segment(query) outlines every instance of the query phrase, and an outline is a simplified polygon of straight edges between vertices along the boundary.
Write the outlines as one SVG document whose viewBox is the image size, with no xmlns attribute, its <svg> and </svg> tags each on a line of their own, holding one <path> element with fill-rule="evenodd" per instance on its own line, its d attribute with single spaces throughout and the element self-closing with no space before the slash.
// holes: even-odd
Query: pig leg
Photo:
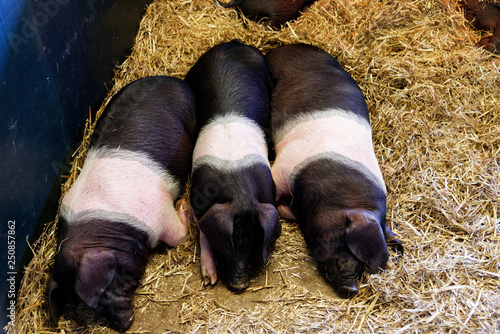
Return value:
<svg viewBox="0 0 500 334">
<path fill-rule="evenodd" d="M 277 209 L 279 213 L 279 215 L 283 218 L 291 220 L 296 220 L 296 218 L 292 212 L 289 206 L 284 204 L 279 204 L 277 207 Z"/>
<path fill-rule="evenodd" d="M 186 230 L 189 226 L 189 217 L 188 213 L 189 207 L 187 200 L 188 201 L 185 197 L 182 197 L 176 204 L 176 208 L 177 214 L 181 222 L 186 228 Z"/>
<path fill-rule="evenodd" d="M 399 252 L 401 254 L 405 253 L 404 252 L 404 251 L 401 241 L 400 242 L 392 231 L 388 226 L 384 224 L 383 229 L 385 240 L 388 246 L 394 250 Z"/>
<path fill-rule="evenodd" d="M 279 215 L 283 218 L 292 220 L 296 220 L 296 218 L 292 212 L 290 208 L 292 197 L 288 179 L 286 171 L 283 170 L 282 163 L 278 162 L 277 164 L 276 161 L 272 168 L 272 174 L 276 187 L 276 198 L 277 208 Z"/>
<path fill-rule="evenodd" d="M 215 262 L 215 256 L 211 247 L 209 241 L 203 232 L 199 228 L 200 242 L 200 251 L 201 273 L 202 277 L 203 285 L 215 284 L 217 280 L 217 272 Z M 194 222 L 198 225 L 198 220 L 196 216 L 193 211 L 191 211 Z"/>
<path fill-rule="evenodd" d="M 199 229 L 200 237 L 200 247 L 201 269 L 202 279 L 204 285 L 214 284 L 217 280 L 217 274 L 213 251 L 210 245 L 208 240 L 203 232 Z"/>
<path fill-rule="evenodd" d="M 277 190 L 277 197 L 276 195 L 277 200 L 276 201 L 277 205 L 276 207 L 280 217 L 291 220 L 296 220 L 296 218 L 292 212 L 290 208 L 291 201 L 292 199 L 292 194 L 286 195 L 283 193 L 278 189 Z"/>
<path fill-rule="evenodd" d="M 167 218 L 166 227 L 161 235 L 160 239 L 168 245 L 173 247 L 178 245 L 186 238 L 189 226 L 188 211 L 187 199 L 183 198 L 178 201 L 176 210 L 172 207 L 167 209 L 169 212 Z"/>
</svg>

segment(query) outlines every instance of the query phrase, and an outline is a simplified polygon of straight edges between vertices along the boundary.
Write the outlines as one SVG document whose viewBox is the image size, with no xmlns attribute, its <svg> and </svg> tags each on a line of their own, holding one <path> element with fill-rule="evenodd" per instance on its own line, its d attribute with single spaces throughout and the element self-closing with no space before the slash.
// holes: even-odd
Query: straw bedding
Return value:
<svg viewBox="0 0 500 334">
<path fill-rule="evenodd" d="M 313 259 L 296 224 L 284 221 L 282 234 L 266 268 L 243 294 L 233 294 L 221 283 L 209 288 L 201 287 L 196 227 L 191 226 L 189 237 L 177 248 L 157 247 L 134 298 L 135 320 L 129 333 L 193 333 L 197 332 L 262 333 L 328 332 L 343 333 L 500 333 L 500 115 L 500 58 L 472 47 L 484 32 L 475 31 L 465 21 L 459 5 L 453 0 L 421 0 L 391 1 L 361 0 L 345 1 L 319 0 L 302 16 L 278 32 L 239 17 L 236 11 L 219 9 L 209 0 L 158 0 L 150 5 L 144 17 L 131 55 L 116 71 L 115 83 L 109 97 L 129 82 L 145 76 L 166 74 L 182 78 L 200 55 L 216 44 L 237 38 L 265 52 L 281 44 L 303 42 L 319 46 L 334 55 L 359 84 L 365 95 L 371 115 L 375 151 L 388 187 L 388 224 L 404 244 L 405 254 L 401 258 L 392 253 L 387 269 L 380 274 L 362 276 L 359 295 L 349 300 L 340 300 L 316 272 Z M 113 333 L 97 321 L 88 326 L 74 320 L 70 312 L 61 317 L 58 330 L 48 322 L 45 287 L 55 254 L 56 220 L 47 224 L 44 236 L 33 246 L 34 258 L 27 268 L 18 299 L 16 328 L 10 328 L 11 333 Z M 75 156 L 73 170 L 62 190 L 68 190 L 83 163 L 94 121 L 89 119 L 87 134 Z"/>
</svg>

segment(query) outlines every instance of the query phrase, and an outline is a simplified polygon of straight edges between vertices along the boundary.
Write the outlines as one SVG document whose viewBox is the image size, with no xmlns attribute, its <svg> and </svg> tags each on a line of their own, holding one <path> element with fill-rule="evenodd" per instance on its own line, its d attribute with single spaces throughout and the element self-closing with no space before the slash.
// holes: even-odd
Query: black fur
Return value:
<svg viewBox="0 0 500 334">
<path fill-rule="evenodd" d="M 346 297 L 351 293 L 356 291 L 356 284 L 363 270 L 363 262 L 358 259 L 350 249 L 346 241 L 345 232 L 350 223 L 345 211 L 346 208 L 361 208 L 374 214 L 381 226 L 385 227 L 386 198 L 385 193 L 378 184 L 367 178 L 365 174 L 359 171 L 364 166 L 352 160 L 349 165 L 330 159 L 324 158 L 307 164 L 296 177 L 292 191 L 294 197 L 291 208 L 303 232 L 309 247 L 314 253 L 320 271 L 324 273 L 341 297 Z M 353 165 L 359 165 L 359 169 L 352 169 Z M 358 240 L 361 245 L 366 240 Z M 388 259 L 383 259 L 384 264 Z M 387 255 L 383 252 L 383 258 Z"/>
<path fill-rule="evenodd" d="M 278 28 L 288 21 L 296 19 L 302 11 L 306 10 L 315 0 L 234 0 L 226 4 L 218 1 L 219 4 L 224 7 L 239 7 L 243 14 L 253 20 L 268 24 L 273 27 Z"/>
<path fill-rule="evenodd" d="M 240 167 L 236 169 L 234 173 L 228 173 L 223 170 L 219 170 L 208 164 L 204 164 L 195 170 L 192 177 L 191 195 L 191 205 L 196 216 L 201 217 L 205 214 L 210 207 L 217 203 L 233 202 L 237 205 L 239 210 L 244 211 L 249 209 L 253 206 L 255 202 L 264 203 L 274 203 L 274 199 L 275 189 L 269 167 L 263 164 L 257 164 L 247 167 Z M 219 158 L 213 157 L 214 160 L 220 160 Z"/>
<path fill-rule="evenodd" d="M 179 79 L 167 76 L 144 77 L 126 86 L 114 96 L 101 116 L 94 133 L 91 145 L 97 147 L 121 148 L 135 151 L 148 153 L 153 160 L 159 163 L 183 184 L 186 180 L 186 170 L 191 169 L 192 152 L 196 135 L 194 107 L 195 103 L 189 86 Z"/>
<path fill-rule="evenodd" d="M 279 129 L 292 117 L 310 112 L 336 107 L 349 111 L 370 122 L 369 114 L 363 94 L 352 77 L 344 70 L 336 59 L 319 48 L 304 44 L 295 44 L 279 47 L 270 51 L 266 56 L 270 64 L 274 64 L 271 69 L 272 77 L 275 84 L 273 92 L 272 109 L 272 129 Z"/>
<path fill-rule="evenodd" d="M 386 196 L 384 191 L 378 184 L 368 177 L 361 171 L 364 167 L 361 163 L 339 156 L 339 160 L 328 158 L 322 158 L 309 162 L 306 160 L 303 164 L 307 166 L 302 168 L 295 178 L 292 190 L 294 197 L 291 207 L 299 222 L 304 222 L 305 219 L 318 208 L 325 209 L 343 209 L 348 207 L 357 208 L 362 208 L 372 211 L 377 217 L 381 224 L 385 224 L 386 200 Z M 342 162 L 342 160 L 349 161 L 348 164 Z M 300 201 L 294 200 L 300 197 Z M 357 165 L 357 169 L 352 167 Z"/>
<path fill-rule="evenodd" d="M 192 185 L 190 195 L 191 204 L 194 214 L 201 219 L 215 204 L 231 203 L 231 212 L 233 216 L 232 235 L 226 230 L 221 228 L 216 230 L 199 226 L 211 241 L 212 248 L 215 252 L 218 264 L 218 270 L 221 274 L 222 279 L 233 289 L 237 290 L 241 287 L 246 287 L 249 281 L 265 263 L 261 250 L 265 247 L 265 241 L 264 230 L 260 223 L 258 209 L 259 203 L 274 203 L 275 190 L 269 167 L 263 164 L 257 164 L 250 167 L 238 168 L 231 173 L 219 170 L 209 165 L 203 165 L 195 170 L 193 174 Z M 275 235 L 270 247 L 265 252 L 270 253 L 277 235 Z M 219 158 L 213 157 L 214 160 Z"/>
<path fill-rule="evenodd" d="M 270 133 L 270 93 L 272 85 L 267 61 L 263 54 L 256 48 L 243 44 L 237 40 L 217 45 L 202 55 L 188 73 L 185 79 L 190 85 L 196 98 L 196 118 L 198 131 L 215 116 L 237 111 L 240 115 L 245 116 L 254 121 L 268 134 Z"/>
</svg>

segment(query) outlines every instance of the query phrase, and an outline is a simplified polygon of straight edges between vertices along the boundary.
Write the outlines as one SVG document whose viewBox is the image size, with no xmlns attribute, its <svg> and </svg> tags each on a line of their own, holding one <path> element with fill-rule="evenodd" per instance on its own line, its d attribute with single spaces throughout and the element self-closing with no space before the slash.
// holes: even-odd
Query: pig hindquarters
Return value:
<svg viewBox="0 0 500 334">
<path fill-rule="evenodd" d="M 262 127 L 269 123 L 269 70 L 264 56 L 255 48 L 234 41 L 216 46 L 203 55 L 188 73 L 186 80 L 191 86 L 196 98 L 196 117 L 200 131 L 194 150 L 190 199 L 194 218 L 200 230 L 201 270 L 204 284 L 214 284 L 217 280 L 217 269 L 231 289 L 240 290 L 247 287 L 251 278 L 265 262 L 281 230 L 274 202 L 275 192 L 268 160 L 266 140 Z"/>
<path fill-rule="evenodd" d="M 228 3 L 224 3 L 217 1 L 220 6 L 228 8 L 229 7 L 239 7 L 243 14 L 253 20 L 268 23 L 270 26 L 278 28 L 288 21 L 295 19 L 300 15 L 300 12 L 306 10 L 315 0 L 234 0 Z"/>
<path fill-rule="evenodd" d="M 113 97 L 100 119 L 83 167 L 78 177 L 62 201 L 59 219 L 59 243 L 53 271 L 48 283 L 48 297 L 50 314 L 54 325 L 67 304 L 77 305 L 82 302 L 108 320 L 113 328 L 124 331 L 130 326 L 133 314 L 132 295 L 144 271 L 150 251 L 160 240 L 171 246 L 177 245 L 185 238 L 188 228 L 187 203 L 180 203 L 179 212 L 173 206 L 183 188 L 190 169 L 195 127 L 190 87 L 181 80 L 164 76 L 142 78 L 127 86 Z"/>
<path fill-rule="evenodd" d="M 316 47 L 299 44 L 279 47 L 269 52 L 267 56 L 275 85 L 272 102 L 272 131 L 277 156 L 272 168 L 272 173 L 277 189 L 278 210 L 283 217 L 297 220 L 321 270 L 340 296 L 347 297 L 357 293 L 357 282 L 365 265 L 374 273 L 385 266 L 389 256 L 385 238 L 402 251 L 402 246 L 385 223 L 386 203 L 386 191 L 384 181 L 372 147 L 371 130 L 368 112 L 362 92 L 354 81 L 333 57 Z"/>
</svg>

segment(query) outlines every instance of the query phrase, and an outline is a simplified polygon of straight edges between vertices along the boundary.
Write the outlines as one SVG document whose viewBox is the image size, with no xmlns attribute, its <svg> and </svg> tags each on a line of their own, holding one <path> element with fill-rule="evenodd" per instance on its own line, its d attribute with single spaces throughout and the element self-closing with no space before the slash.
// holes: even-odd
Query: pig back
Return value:
<svg viewBox="0 0 500 334">
<path fill-rule="evenodd" d="M 313 162 L 331 159 L 342 162 L 361 172 L 385 194 L 385 185 L 373 148 L 369 116 L 364 96 L 353 78 L 343 70 L 337 60 L 324 51 L 310 45 L 299 44 L 283 46 L 275 49 L 267 54 L 273 79 L 275 83 L 272 101 L 272 131 L 277 157 L 271 170 L 277 187 L 277 198 L 292 191 L 295 177 L 304 168 Z M 342 178 L 341 173 L 331 177 Z"/>
<path fill-rule="evenodd" d="M 268 52 L 266 56 L 268 60 L 272 79 L 274 84 L 271 107 L 271 126 L 274 132 L 293 118 L 309 112 L 334 108 L 341 109 L 353 114 L 369 123 L 369 115 L 363 94 L 355 81 L 341 66 L 336 59 L 324 51 L 314 46 L 303 44 L 293 44 L 279 47 Z"/>
<path fill-rule="evenodd" d="M 196 115 L 198 131 L 212 119 L 216 116 L 223 116 L 236 113 L 254 121 L 262 128 L 269 128 L 270 117 L 269 108 L 269 99 L 271 84 L 269 69 L 267 61 L 261 52 L 253 47 L 235 40 L 230 42 L 217 45 L 203 54 L 187 74 L 185 79 L 190 85 L 196 98 Z"/>
<path fill-rule="evenodd" d="M 195 131 L 194 102 L 190 88 L 183 80 L 166 76 L 154 76 L 140 79 L 128 85 L 112 98 L 100 119 L 94 133 L 92 145 L 96 147 L 103 147 L 121 149 L 144 153 L 183 184 L 191 167 L 191 156 L 194 144 Z"/>
</svg>

